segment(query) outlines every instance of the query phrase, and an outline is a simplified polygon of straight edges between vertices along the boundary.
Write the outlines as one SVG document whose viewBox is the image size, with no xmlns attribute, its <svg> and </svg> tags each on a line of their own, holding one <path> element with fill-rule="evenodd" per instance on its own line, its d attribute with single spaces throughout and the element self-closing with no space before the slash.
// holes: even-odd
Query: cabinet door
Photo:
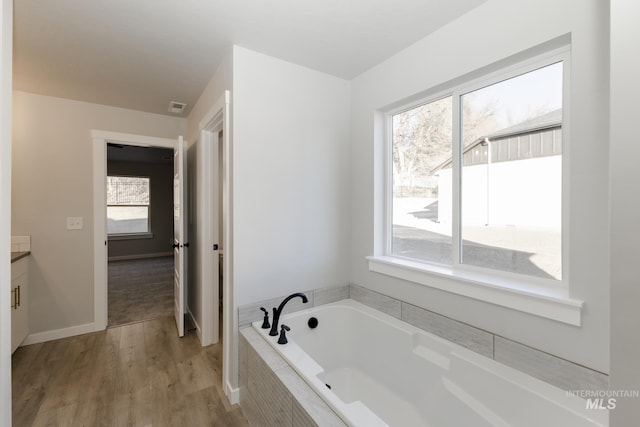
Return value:
<svg viewBox="0 0 640 427">
<path fill-rule="evenodd" d="M 28 299 L 28 284 L 26 268 L 26 260 L 20 260 L 12 264 L 11 299 L 11 303 L 16 307 L 11 309 L 12 319 L 12 354 L 16 349 L 22 343 L 28 334 L 28 307 L 27 303 Z"/>
</svg>

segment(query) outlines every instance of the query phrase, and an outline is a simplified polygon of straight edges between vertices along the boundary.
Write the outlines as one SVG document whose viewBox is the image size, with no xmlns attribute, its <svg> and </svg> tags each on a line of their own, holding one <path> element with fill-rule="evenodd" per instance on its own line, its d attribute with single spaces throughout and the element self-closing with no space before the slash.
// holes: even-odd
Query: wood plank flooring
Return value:
<svg viewBox="0 0 640 427">
<path fill-rule="evenodd" d="M 109 326 L 121 325 L 133 322 L 152 319 L 173 313 L 174 263 L 174 257 L 161 257 L 157 258 L 108 262 L 108 322 Z"/>
<path fill-rule="evenodd" d="M 170 427 L 179 426 L 249 426 L 239 405 L 230 406 L 221 388 L 221 344 L 202 348 L 195 333 L 178 339 L 173 317 L 167 317 L 111 328 L 103 331 L 19 348 L 13 355 L 13 427 L 44 426 L 166 426 Z"/>
</svg>

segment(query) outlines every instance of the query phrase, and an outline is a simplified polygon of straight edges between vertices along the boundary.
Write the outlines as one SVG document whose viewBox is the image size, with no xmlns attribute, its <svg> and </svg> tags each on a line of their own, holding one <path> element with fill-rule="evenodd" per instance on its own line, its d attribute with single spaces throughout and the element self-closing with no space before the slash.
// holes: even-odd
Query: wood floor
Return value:
<svg viewBox="0 0 640 427">
<path fill-rule="evenodd" d="M 173 313 L 174 301 L 173 291 L 174 287 L 174 257 L 162 257 L 158 258 L 108 262 L 108 322 L 109 326 L 121 325 L 133 322 L 152 319 Z"/>
<path fill-rule="evenodd" d="M 13 357 L 13 427 L 42 426 L 171 426 L 249 426 L 239 405 L 230 406 L 221 389 L 221 344 L 202 348 L 195 333 L 178 339 L 174 319 L 167 317 L 111 328 L 104 331 L 18 348 Z"/>
</svg>

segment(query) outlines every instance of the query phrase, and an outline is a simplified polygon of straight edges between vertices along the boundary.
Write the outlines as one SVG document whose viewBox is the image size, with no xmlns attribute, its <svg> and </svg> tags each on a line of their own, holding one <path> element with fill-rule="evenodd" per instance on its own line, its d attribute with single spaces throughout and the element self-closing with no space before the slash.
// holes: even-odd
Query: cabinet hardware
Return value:
<svg viewBox="0 0 640 427">
<path fill-rule="evenodd" d="M 21 304 L 21 289 L 20 284 L 17 288 L 17 306 L 18 308 Z"/>
</svg>

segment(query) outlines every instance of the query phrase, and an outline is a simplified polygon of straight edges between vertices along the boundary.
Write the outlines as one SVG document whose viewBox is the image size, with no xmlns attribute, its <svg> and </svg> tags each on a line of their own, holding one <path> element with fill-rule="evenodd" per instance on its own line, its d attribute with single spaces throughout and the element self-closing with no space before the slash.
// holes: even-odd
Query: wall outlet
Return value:
<svg viewBox="0 0 640 427">
<path fill-rule="evenodd" d="M 67 217 L 67 229 L 70 230 L 78 230 L 83 229 L 83 217 Z"/>
</svg>

